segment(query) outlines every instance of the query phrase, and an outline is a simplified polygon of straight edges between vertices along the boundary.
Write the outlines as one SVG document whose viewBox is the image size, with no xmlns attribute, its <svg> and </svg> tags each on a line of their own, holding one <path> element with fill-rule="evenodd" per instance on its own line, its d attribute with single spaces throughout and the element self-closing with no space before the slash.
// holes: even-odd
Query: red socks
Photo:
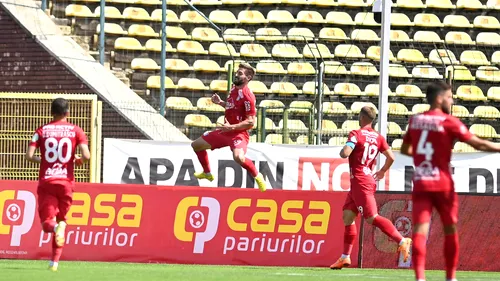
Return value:
<svg viewBox="0 0 500 281">
<path fill-rule="evenodd" d="M 379 229 L 393 240 L 399 244 L 403 238 L 402 236 L 393 224 L 393 223 L 386 218 L 379 215 L 375 217 L 373 221 L 373 225 Z"/>
<path fill-rule="evenodd" d="M 246 158 L 245 157 L 245 162 L 240 165 L 244 168 L 255 178 L 258 174 L 257 170 L 254 164 L 250 159 Z"/>
<path fill-rule="evenodd" d="M 357 233 L 357 229 L 355 224 L 350 225 L 346 226 L 345 225 L 344 238 L 344 247 L 343 254 L 346 255 L 350 255 L 352 251 L 353 246 Z"/>
<path fill-rule="evenodd" d="M 426 235 L 419 233 L 413 233 L 412 256 L 412 261 L 413 265 L 416 275 L 416 280 L 425 280 L 425 269 L 426 247 Z"/>
<path fill-rule="evenodd" d="M 455 278 L 455 275 L 457 267 L 459 254 L 459 242 L 457 233 L 453 233 L 455 234 L 445 235 L 444 252 L 446 268 L 446 278 L 451 280 Z"/>
<path fill-rule="evenodd" d="M 201 165 L 202 165 L 204 173 L 210 173 L 210 167 L 209 163 L 208 154 L 206 150 L 201 151 L 195 152 L 198 158 Z"/>
</svg>

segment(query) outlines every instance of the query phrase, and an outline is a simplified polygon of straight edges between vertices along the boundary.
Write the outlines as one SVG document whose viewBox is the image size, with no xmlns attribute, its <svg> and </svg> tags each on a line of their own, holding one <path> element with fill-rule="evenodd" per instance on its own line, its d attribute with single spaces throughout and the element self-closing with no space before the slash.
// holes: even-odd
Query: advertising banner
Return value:
<svg viewBox="0 0 500 281">
<path fill-rule="evenodd" d="M 346 192 L 321 192 L 269 191 L 264 193 L 249 189 L 223 189 L 187 187 L 174 187 L 77 183 L 74 190 L 74 202 L 68 215 L 67 237 L 62 259 L 71 260 L 213 264 L 303 266 L 329 266 L 342 252 L 343 226 L 341 212 Z M 51 235 L 43 233 L 37 212 L 36 191 L 37 182 L 9 181 L 0 181 L 0 258 L 35 259 L 49 259 L 51 249 Z M 357 257 L 358 249 L 356 244 L 352 255 Z M 353 266 L 357 266 L 357 259 L 353 259 Z"/>
<path fill-rule="evenodd" d="M 209 152 L 210 163 L 215 180 L 211 182 L 194 178 L 193 172 L 203 170 L 189 143 L 178 143 L 136 140 L 104 139 L 104 150 L 103 179 L 105 183 L 120 183 L 148 185 L 255 188 L 254 179 L 233 160 L 229 148 L 220 149 Z M 268 187 L 274 189 L 330 191 L 348 191 L 350 187 L 349 180 L 349 166 L 347 160 L 338 157 L 341 147 L 320 146 L 272 145 L 261 143 L 251 143 L 248 149 L 247 157 L 253 160 L 257 168 L 267 179 Z M 452 159 L 452 169 L 457 191 L 473 193 L 497 193 L 500 182 L 500 168 L 492 163 L 500 163 L 500 155 L 492 153 L 455 153 Z M 412 187 L 413 164 L 412 159 L 395 152 L 396 160 L 391 169 L 379 185 L 380 191 L 411 191 Z M 381 161 L 386 161 L 382 155 Z"/>
</svg>

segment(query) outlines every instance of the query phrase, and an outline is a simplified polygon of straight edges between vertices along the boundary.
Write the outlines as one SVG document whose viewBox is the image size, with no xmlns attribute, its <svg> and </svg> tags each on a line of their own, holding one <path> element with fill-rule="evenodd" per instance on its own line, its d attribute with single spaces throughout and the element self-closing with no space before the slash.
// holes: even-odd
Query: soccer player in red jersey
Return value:
<svg viewBox="0 0 500 281">
<path fill-rule="evenodd" d="M 345 226 L 344 237 L 344 247 L 343 254 L 335 263 L 330 266 L 331 269 L 340 269 L 350 266 L 351 262 L 350 256 L 357 233 L 355 222 L 358 213 L 361 213 L 367 222 L 378 228 L 393 240 L 399 244 L 398 251 L 402 253 L 405 261 L 408 259 L 411 245 L 411 239 L 402 237 L 391 221 L 384 217 L 378 215 L 377 207 L 374 195 L 376 190 L 376 181 L 381 180 L 394 162 L 394 156 L 387 143 L 384 137 L 372 129 L 372 123 L 376 116 L 375 109 L 366 105 L 360 110 L 359 119 L 360 129 L 351 131 L 348 137 L 346 144 L 340 152 L 341 158 L 349 158 L 350 174 L 351 187 L 343 207 L 343 221 Z M 372 172 L 377 157 L 380 151 L 386 158 L 384 165 L 380 170 L 375 173 Z"/>
<path fill-rule="evenodd" d="M 456 140 L 467 143 L 477 150 L 495 152 L 500 152 L 500 144 L 490 142 L 479 138 L 470 133 L 466 126 L 458 119 L 450 115 L 453 100 L 451 86 L 444 82 L 435 82 L 428 86 L 426 92 L 426 98 L 431 110 L 413 116 L 410 120 L 408 130 L 403 139 L 401 153 L 413 157 L 415 169 L 413 177 L 413 189 L 412 193 L 413 209 L 413 240 L 412 261 L 418 281 L 425 281 L 426 238 L 428 234 L 430 220 L 433 207 L 437 210 L 443 223 L 445 239 L 444 246 L 444 253 L 446 268 L 446 281 L 456 281 L 455 273 L 457 268 L 459 244 L 456 226 L 458 218 L 458 198 L 455 192 L 450 163 L 453 146 Z"/>
<path fill-rule="evenodd" d="M 233 159 L 250 173 L 254 177 L 260 191 L 266 191 L 266 185 L 265 180 L 262 174 L 258 173 L 255 166 L 251 160 L 245 157 L 249 140 L 248 130 L 252 129 L 256 121 L 256 117 L 255 96 L 249 88 L 248 84 L 252 79 L 255 74 L 255 70 L 247 63 L 240 64 L 233 80 L 234 85 L 226 101 L 222 101 L 220 97 L 215 93 L 212 97 L 212 102 L 225 108 L 225 124 L 219 124 L 215 130 L 204 133 L 201 137 L 192 142 L 192 146 L 203 168 L 203 172 L 195 173 L 194 176 L 199 179 L 206 179 L 213 182 L 214 178 L 211 173 L 207 151 L 209 149 L 213 150 L 229 146 L 233 154 Z"/>
<path fill-rule="evenodd" d="M 43 231 L 47 233 L 53 233 L 52 250 L 52 257 L 48 268 L 53 271 L 57 271 L 59 261 L 65 241 L 66 215 L 72 203 L 72 193 L 74 185 L 74 165 L 81 165 L 90 159 L 90 154 L 87 143 L 87 137 L 81 128 L 67 121 L 67 117 L 69 113 L 68 101 L 62 98 L 56 98 L 51 105 L 51 113 L 54 119 L 49 123 L 37 129 L 28 147 L 25 157 L 30 162 L 40 163 L 39 180 L 37 191 L 38 199 L 38 209 Z M 74 155 L 78 146 L 83 154 L 81 158 Z M 34 155 L 37 148 L 40 148 L 41 158 Z"/>
</svg>

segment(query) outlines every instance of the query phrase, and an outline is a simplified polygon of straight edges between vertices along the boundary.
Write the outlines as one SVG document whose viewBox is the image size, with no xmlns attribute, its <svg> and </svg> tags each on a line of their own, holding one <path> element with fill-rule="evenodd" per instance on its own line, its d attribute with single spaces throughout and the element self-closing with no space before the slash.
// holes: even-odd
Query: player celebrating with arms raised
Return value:
<svg viewBox="0 0 500 281">
<path fill-rule="evenodd" d="M 403 139 L 401 153 L 413 157 L 415 169 L 413 177 L 413 189 L 412 193 L 413 209 L 413 240 L 412 261 L 418 281 L 425 281 L 426 238 L 429 230 L 429 224 L 433 207 L 437 209 L 444 227 L 445 240 L 444 247 L 444 252 L 446 268 L 446 281 L 456 281 L 455 273 L 457 268 L 459 243 L 456 226 L 458 219 L 458 198 L 454 188 L 454 184 L 450 169 L 450 163 L 453 146 L 456 140 L 467 143 L 477 150 L 495 152 L 500 152 L 500 144 L 490 142 L 479 138 L 470 133 L 465 125 L 458 119 L 450 115 L 453 100 L 451 86 L 444 82 L 436 82 L 429 85 L 426 91 L 426 98 L 430 106 L 430 110 L 412 117 L 409 122 L 408 130 Z"/>
<path fill-rule="evenodd" d="M 404 261 L 408 260 L 411 243 L 411 239 L 402 237 L 391 221 L 379 215 L 374 195 L 376 188 L 376 181 L 382 179 L 391 166 L 394 161 L 394 156 L 387 143 L 384 137 L 372 129 L 372 123 L 376 116 L 375 109 L 365 106 L 360 110 L 359 119 L 360 129 L 351 131 L 346 144 L 340 152 L 341 158 L 349 158 L 351 188 L 346 199 L 343 209 L 343 221 L 345 226 L 344 239 L 344 248 L 342 256 L 333 264 L 329 267 L 332 269 L 339 269 L 350 266 L 351 263 L 350 256 L 357 233 L 357 229 L 355 224 L 355 220 L 359 212 L 363 215 L 367 222 L 375 226 L 399 244 L 398 252 L 403 254 Z M 386 158 L 385 164 L 379 171 L 374 174 L 372 173 L 374 163 L 380 151 Z"/>
<path fill-rule="evenodd" d="M 49 123 L 37 129 L 28 147 L 25 157 L 30 162 L 40 163 L 39 178 L 39 182 L 37 190 L 38 200 L 38 209 L 43 231 L 47 233 L 53 233 L 52 250 L 52 257 L 48 268 L 53 271 L 57 271 L 59 261 L 65 241 L 66 215 L 69 210 L 72 203 L 72 193 L 74 185 L 74 164 L 81 165 L 90 159 L 90 153 L 88 148 L 86 135 L 81 128 L 66 121 L 69 113 L 68 101 L 62 98 L 57 98 L 52 102 L 51 109 L 53 120 Z M 78 146 L 82 153 L 82 158 L 77 157 L 75 153 Z M 37 148 L 40 148 L 41 158 L 34 155 Z"/>
<path fill-rule="evenodd" d="M 215 131 L 206 132 L 203 136 L 192 142 L 192 146 L 203 168 L 203 172 L 195 173 L 194 176 L 199 179 L 206 179 L 210 181 L 214 180 L 210 168 L 207 150 L 209 149 L 213 150 L 229 146 L 233 153 L 233 159 L 250 173 L 254 177 L 260 191 L 266 191 L 266 184 L 263 175 L 258 173 L 255 166 L 251 160 L 245 157 L 249 140 L 248 130 L 252 129 L 256 121 L 255 96 L 249 88 L 248 84 L 252 79 L 255 74 L 255 70 L 247 63 L 240 64 L 233 80 L 234 85 L 225 103 L 216 93 L 212 97 L 212 102 L 225 108 L 225 124 L 219 124 Z"/>
</svg>

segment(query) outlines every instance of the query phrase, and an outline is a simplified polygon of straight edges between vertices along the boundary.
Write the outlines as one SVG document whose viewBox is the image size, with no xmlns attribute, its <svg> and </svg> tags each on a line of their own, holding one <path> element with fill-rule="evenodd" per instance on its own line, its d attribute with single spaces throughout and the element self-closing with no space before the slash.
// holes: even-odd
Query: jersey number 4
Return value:
<svg viewBox="0 0 500 281">
<path fill-rule="evenodd" d="M 377 155 L 378 151 L 378 147 L 375 145 L 367 143 L 365 143 L 364 146 L 365 147 L 362 159 L 362 164 L 365 165 L 370 165 L 371 163 Z"/>
<path fill-rule="evenodd" d="M 427 141 L 428 135 L 428 130 L 423 130 L 421 133 L 417 147 L 417 154 L 424 155 L 425 155 L 426 161 L 431 161 L 434 153 L 434 149 L 433 148 L 432 143 Z"/>
<path fill-rule="evenodd" d="M 58 141 L 54 138 L 47 138 L 45 141 L 45 158 L 47 162 L 52 163 L 56 162 L 58 159 L 60 163 L 67 163 L 71 159 L 72 153 L 72 141 L 68 138 L 63 138 Z M 67 149 L 64 151 L 64 147 Z"/>
</svg>

